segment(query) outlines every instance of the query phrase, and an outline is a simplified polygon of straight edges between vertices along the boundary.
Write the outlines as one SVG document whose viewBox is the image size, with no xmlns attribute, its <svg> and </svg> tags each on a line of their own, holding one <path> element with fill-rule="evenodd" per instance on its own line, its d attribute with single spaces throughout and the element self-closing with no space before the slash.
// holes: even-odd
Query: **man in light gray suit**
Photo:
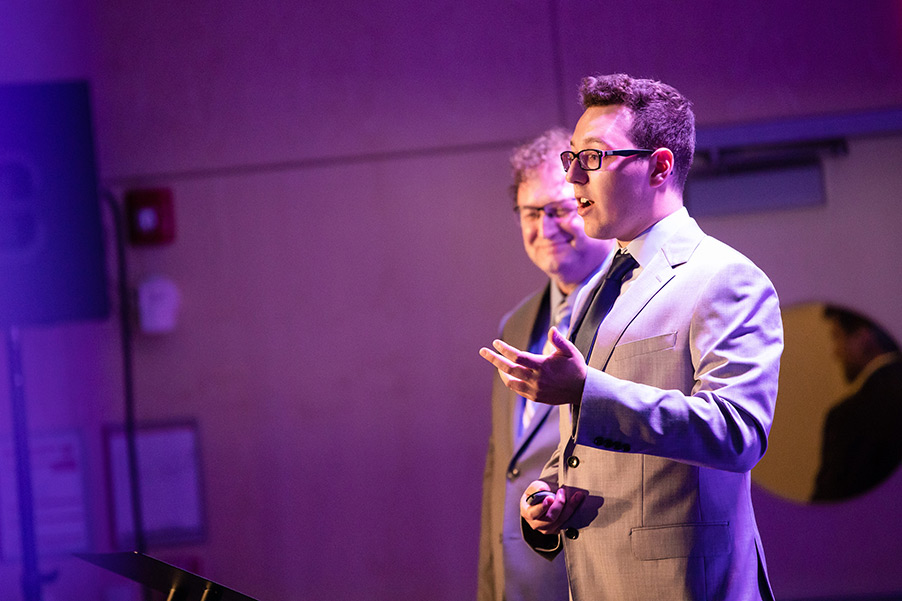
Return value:
<svg viewBox="0 0 902 601">
<path fill-rule="evenodd" d="M 562 406 L 561 443 L 539 478 L 526 489 L 520 503 L 524 537 L 537 552 L 552 557 L 564 550 L 571 595 L 574 601 L 676 599 L 736 600 L 773 599 L 751 501 L 749 472 L 764 453 L 774 411 L 783 338 L 778 298 L 768 278 L 743 255 L 703 233 L 683 207 L 682 192 L 694 150 L 694 117 L 689 102 L 669 85 L 620 74 L 583 79 L 581 92 L 584 110 L 562 160 L 579 202 L 588 235 L 599 238 L 616 238 L 619 250 L 612 263 L 623 266 L 591 281 L 577 300 L 571 341 L 552 329 L 553 353 L 535 354 L 499 341 L 480 351 L 512 391 L 538 402 Z"/>
<path fill-rule="evenodd" d="M 521 534 L 519 504 L 524 487 L 537 477 L 559 442 L 558 408 L 529 401 L 511 391 L 496 376 L 492 391 L 492 428 L 484 473 L 479 565 L 478 596 L 480 601 L 568 601 L 568 584 L 563 560 L 547 561 L 524 544 Z M 569 148 L 569 131 L 552 129 L 516 149 L 510 158 L 514 179 L 512 193 L 525 251 L 530 259 L 550 279 L 544 287 L 523 301 L 502 319 L 501 338 L 514 345 L 542 353 L 550 326 L 567 327 L 577 289 L 604 265 L 613 248 L 613 240 L 597 240 L 586 235 L 583 222 L 576 212 L 577 207 L 572 184 L 566 181 L 558 155 Z"/>
</svg>

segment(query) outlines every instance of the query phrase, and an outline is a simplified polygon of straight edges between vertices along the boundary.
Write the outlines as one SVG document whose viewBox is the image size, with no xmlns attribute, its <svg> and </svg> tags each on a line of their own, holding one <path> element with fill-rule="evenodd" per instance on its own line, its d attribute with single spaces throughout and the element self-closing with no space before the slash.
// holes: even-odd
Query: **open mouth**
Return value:
<svg viewBox="0 0 902 601">
<path fill-rule="evenodd" d="M 583 197 L 577 199 L 579 204 L 579 208 L 585 209 L 595 203 L 591 200 Z"/>
</svg>

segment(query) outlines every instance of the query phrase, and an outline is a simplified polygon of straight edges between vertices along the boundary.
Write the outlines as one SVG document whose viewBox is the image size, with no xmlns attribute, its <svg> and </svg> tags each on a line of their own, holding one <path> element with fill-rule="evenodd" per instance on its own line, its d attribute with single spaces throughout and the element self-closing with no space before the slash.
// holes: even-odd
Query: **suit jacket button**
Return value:
<svg viewBox="0 0 902 601">
<path fill-rule="evenodd" d="M 575 528 L 567 528 L 564 532 L 565 537 L 569 539 L 573 540 L 577 539 L 579 535 L 579 531 Z"/>
<path fill-rule="evenodd" d="M 572 468 L 575 468 L 579 465 L 580 461 L 577 456 L 570 456 L 567 461 L 568 466 Z"/>
</svg>

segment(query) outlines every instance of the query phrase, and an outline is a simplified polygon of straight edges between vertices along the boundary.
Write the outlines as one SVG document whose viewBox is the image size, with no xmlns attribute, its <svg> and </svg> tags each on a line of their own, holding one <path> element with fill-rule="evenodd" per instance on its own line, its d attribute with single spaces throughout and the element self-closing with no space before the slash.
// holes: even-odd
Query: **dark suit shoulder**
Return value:
<svg viewBox="0 0 902 601">
<path fill-rule="evenodd" d="M 878 424 L 887 429 L 891 428 L 895 434 L 902 418 L 902 362 L 896 361 L 880 367 L 873 372 L 855 393 L 846 400 L 834 407 L 830 412 L 834 417 L 836 421 L 843 422 L 856 417 Z"/>
<path fill-rule="evenodd" d="M 866 492 L 882 482 L 897 469 L 902 459 L 902 439 L 897 435 L 902 421 L 902 363 L 896 361 L 876 369 L 857 391 L 831 408 L 827 415 L 824 426 L 820 469 L 816 479 L 813 501 L 830 501 L 848 498 Z"/>
<path fill-rule="evenodd" d="M 518 336 L 523 334 L 525 329 L 527 335 L 531 332 L 543 305 L 549 302 L 548 298 L 550 294 L 550 283 L 543 288 L 536 291 L 522 300 L 512 309 L 502 317 L 499 327 L 499 336 L 506 341 L 510 335 Z"/>
</svg>

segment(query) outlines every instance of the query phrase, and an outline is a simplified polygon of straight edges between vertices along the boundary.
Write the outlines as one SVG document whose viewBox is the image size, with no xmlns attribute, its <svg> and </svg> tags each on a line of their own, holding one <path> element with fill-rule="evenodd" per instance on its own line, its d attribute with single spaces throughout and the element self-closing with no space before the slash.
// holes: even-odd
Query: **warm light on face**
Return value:
<svg viewBox="0 0 902 601">
<path fill-rule="evenodd" d="M 648 161 L 639 153 L 628 150 L 626 156 L 612 151 L 596 149 L 633 149 L 634 144 L 628 134 L 633 122 L 631 109 L 618 105 L 588 107 L 578 121 L 572 139 L 572 154 L 580 160 L 571 160 L 565 177 L 573 186 L 580 205 L 579 214 L 584 220 L 587 234 L 595 238 L 614 238 L 624 241 L 631 240 L 649 226 L 648 220 L 651 210 L 646 197 Z M 597 168 L 586 170 L 582 166 L 585 151 L 587 161 L 598 153 L 604 152 L 604 156 L 598 156 Z"/>
<path fill-rule="evenodd" d="M 535 170 L 533 174 L 519 185 L 517 197 L 517 207 L 524 247 L 529 257 L 538 268 L 564 288 L 580 283 L 598 264 L 611 248 L 611 241 L 592 239 L 586 234 L 582 218 L 578 215 L 573 186 L 565 180 L 565 175 L 555 157 Z"/>
<path fill-rule="evenodd" d="M 521 227 L 535 227 L 539 220 L 546 216 L 559 222 L 572 218 L 575 214 L 577 210 L 577 201 L 573 198 L 568 198 L 541 206 L 518 205 L 515 209 L 520 218 Z"/>
</svg>

